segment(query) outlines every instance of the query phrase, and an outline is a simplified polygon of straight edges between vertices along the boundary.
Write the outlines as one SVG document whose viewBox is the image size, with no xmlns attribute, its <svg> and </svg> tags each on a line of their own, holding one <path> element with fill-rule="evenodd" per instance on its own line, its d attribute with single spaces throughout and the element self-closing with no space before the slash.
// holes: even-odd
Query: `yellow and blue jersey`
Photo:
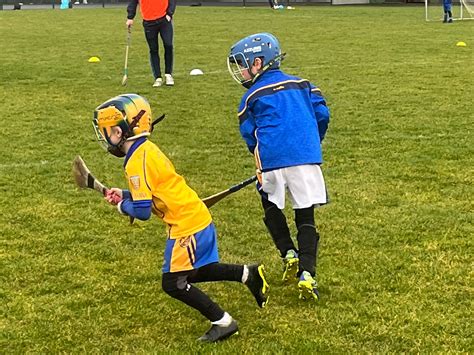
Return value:
<svg viewBox="0 0 474 355">
<path fill-rule="evenodd" d="M 205 229 L 213 221 L 210 212 L 194 190 L 189 187 L 183 177 L 176 172 L 172 163 L 156 145 L 145 138 L 139 138 L 128 151 L 124 165 L 126 177 L 129 185 L 130 196 L 134 206 L 147 205 L 151 202 L 152 212 L 166 223 L 168 238 L 175 239 L 190 236 Z"/>
</svg>

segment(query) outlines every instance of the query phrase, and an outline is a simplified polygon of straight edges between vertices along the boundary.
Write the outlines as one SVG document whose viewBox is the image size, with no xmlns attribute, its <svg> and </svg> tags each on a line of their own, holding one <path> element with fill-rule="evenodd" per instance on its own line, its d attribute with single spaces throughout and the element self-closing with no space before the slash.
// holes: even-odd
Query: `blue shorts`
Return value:
<svg viewBox="0 0 474 355">
<path fill-rule="evenodd" d="M 204 229 L 192 235 L 176 239 L 167 239 L 164 256 L 164 261 L 162 269 L 162 273 L 186 271 L 196 269 L 208 264 L 219 262 L 217 243 L 217 235 L 214 223 L 211 223 Z"/>
</svg>

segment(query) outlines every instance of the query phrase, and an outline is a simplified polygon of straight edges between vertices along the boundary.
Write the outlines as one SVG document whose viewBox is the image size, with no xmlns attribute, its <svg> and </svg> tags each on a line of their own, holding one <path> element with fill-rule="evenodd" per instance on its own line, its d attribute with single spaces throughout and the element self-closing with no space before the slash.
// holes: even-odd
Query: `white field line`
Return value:
<svg viewBox="0 0 474 355">
<path fill-rule="evenodd" d="M 0 164 L 0 170 L 4 170 L 18 168 L 30 168 L 34 167 L 43 166 L 51 164 L 51 162 L 44 160 L 40 161 L 35 161 L 28 163 L 18 163 L 4 164 Z"/>
<path fill-rule="evenodd" d="M 378 69 L 382 66 L 386 66 L 392 68 L 395 66 L 400 67 L 424 67 L 428 66 L 432 64 L 432 62 L 422 60 L 417 62 L 401 62 L 379 63 L 348 63 L 343 65 L 343 68 L 357 68 L 362 67 L 368 69 L 374 68 Z M 200 68 L 198 68 L 204 71 L 204 75 L 218 75 L 229 74 L 227 69 L 222 69 L 210 71 L 206 71 Z M 329 68 L 335 65 L 330 63 L 328 64 L 320 64 L 316 65 L 304 66 L 304 69 L 314 69 Z M 301 67 L 291 66 L 285 66 L 283 63 L 282 70 L 287 72 L 295 70 L 301 70 Z M 179 71 L 173 74 L 174 77 L 183 77 L 188 76 L 191 69 L 187 72 Z M 454 65 L 457 64 L 463 64 L 467 61 L 461 60 L 449 62 Z M 140 78 L 151 76 L 147 74 L 136 75 L 132 76 Z"/>
<path fill-rule="evenodd" d="M 341 69 L 348 68 L 363 68 L 367 70 L 375 68 L 378 70 L 381 66 L 387 66 L 391 68 L 396 67 L 428 67 L 434 63 L 422 60 L 417 62 L 404 62 L 376 63 L 378 62 L 370 63 L 348 63 L 343 65 Z M 219 70 L 207 71 L 203 70 L 204 76 L 209 75 L 228 75 L 230 80 L 232 80 L 227 69 L 221 69 Z M 304 66 L 303 69 L 307 70 L 327 68 L 331 68 L 336 64 L 332 63 L 329 63 L 327 64 L 323 64 Z M 282 70 L 290 74 L 296 71 L 301 71 L 301 67 L 283 65 Z M 145 79 L 151 77 L 151 74 L 145 73 L 147 74 L 129 74 L 128 79 L 133 81 L 134 78 Z M 31 78 L 19 80 L 17 82 L 26 83 L 34 82 L 39 84 L 43 83 L 41 77 L 37 78 Z M 174 73 L 173 77 L 180 78 L 188 76 L 191 69 L 185 72 L 181 70 Z M 111 80 L 116 80 L 118 83 L 123 77 L 123 73 L 121 68 L 114 77 L 118 78 L 116 79 L 108 78 Z M 450 61 L 450 65 L 461 65 L 467 62 L 464 60 Z M 77 78 L 61 78 L 56 81 L 61 82 L 77 81 Z M 0 87 L 2 87 L 4 83 L 0 83 Z M 48 79 L 48 84 L 51 84 Z"/>
</svg>

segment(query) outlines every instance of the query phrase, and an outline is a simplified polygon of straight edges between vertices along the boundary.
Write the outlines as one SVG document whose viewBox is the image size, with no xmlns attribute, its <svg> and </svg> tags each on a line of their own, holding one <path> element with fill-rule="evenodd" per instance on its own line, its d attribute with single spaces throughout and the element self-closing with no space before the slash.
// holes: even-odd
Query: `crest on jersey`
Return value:
<svg viewBox="0 0 474 355">
<path fill-rule="evenodd" d="M 189 237 L 184 237 L 179 239 L 179 244 L 181 248 L 185 248 L 189 245 L 191 240 L 191 236 L 187 236 Z"/>
<path fill-rule="evenodd" d="M 140 187 L 140 176 L 131 176 L 129 179 L 131 186 L 136 190 L 138 190 Z"/>
</svg>

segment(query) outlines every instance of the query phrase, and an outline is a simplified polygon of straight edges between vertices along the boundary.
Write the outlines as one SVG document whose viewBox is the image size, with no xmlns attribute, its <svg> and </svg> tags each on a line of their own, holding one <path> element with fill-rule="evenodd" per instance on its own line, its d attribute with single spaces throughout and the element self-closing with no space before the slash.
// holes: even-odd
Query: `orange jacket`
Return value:
<svg viewBox="0 0 474 355">
<path fill-rule="evenodd" d="M 140 4 L 140 9 L 143 20 L 148 21 L 155 20 L 163 17 L 166 15 L 173 16 L 176 6 L 176 0 L 131 0 L 127 7 L 127 18 L 131 19 L 135 18 L 137 5 Z"/>
</svg>

